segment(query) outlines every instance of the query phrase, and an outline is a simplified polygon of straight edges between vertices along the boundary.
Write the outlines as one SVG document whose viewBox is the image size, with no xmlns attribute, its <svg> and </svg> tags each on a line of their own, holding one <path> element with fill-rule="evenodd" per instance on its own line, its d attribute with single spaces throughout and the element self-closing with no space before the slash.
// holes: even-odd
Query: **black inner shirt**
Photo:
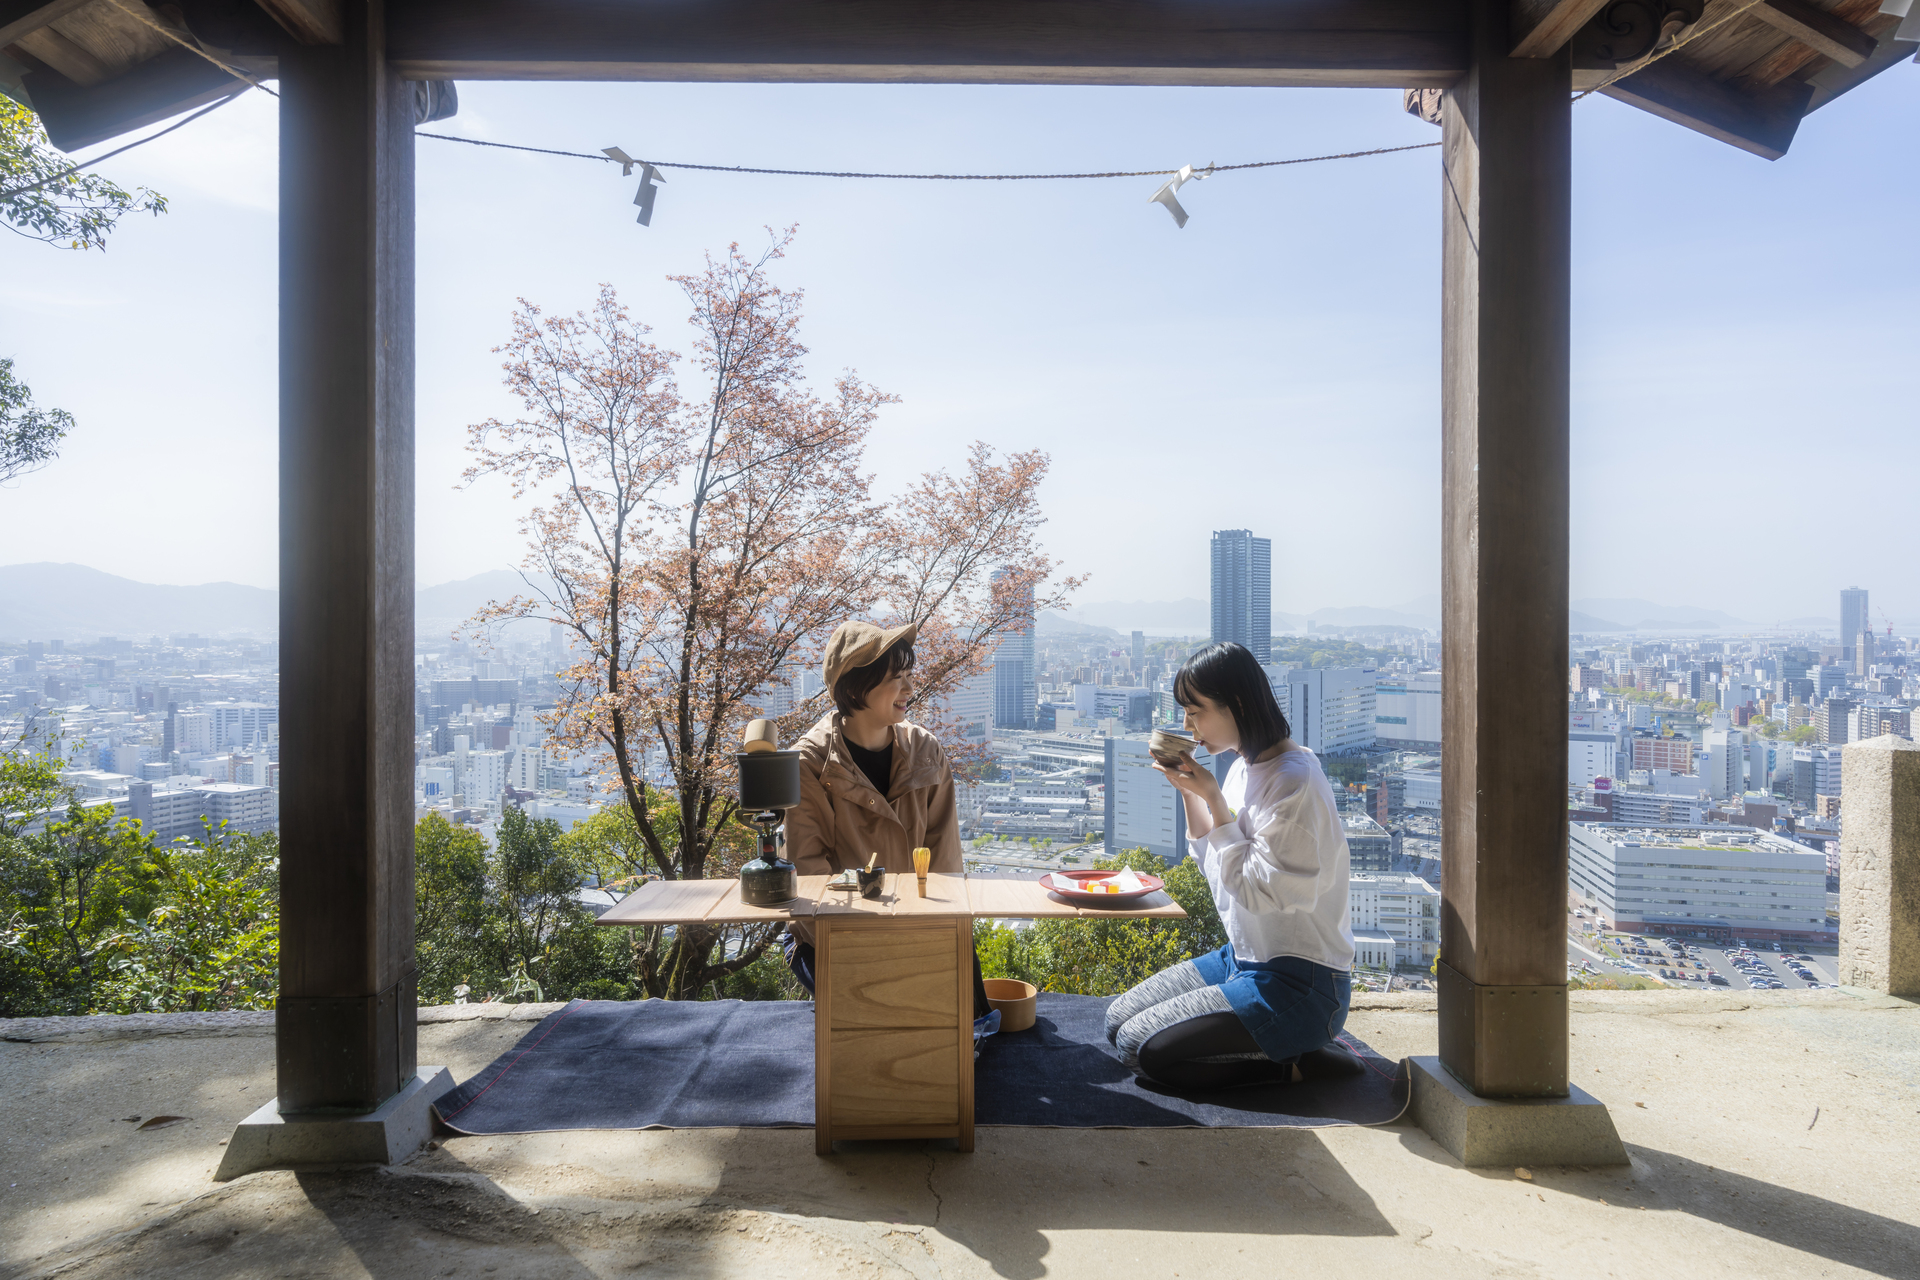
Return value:
<svg viewBox="0 0 1920 1280">
<path fill-rule="evenodd" d="M 846 745 L 855 763 L 882 797 L 889 797 L 889 791 L 894 745 L 890 734 L 887 746 L 878 751 L 870 750 L 847 738 Z"/>
</svg>

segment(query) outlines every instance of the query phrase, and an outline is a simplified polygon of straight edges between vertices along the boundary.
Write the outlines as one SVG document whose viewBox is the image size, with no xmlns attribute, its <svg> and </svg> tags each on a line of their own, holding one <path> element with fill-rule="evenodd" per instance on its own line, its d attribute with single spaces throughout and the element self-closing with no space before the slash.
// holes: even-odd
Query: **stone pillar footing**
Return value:
<svg viewBox="0 0 1920 1280">
<path fill-rule="evenodd" d="M 1411 1058 L 1411 1117 L 1441 1146 L 1468 1167 L 1595 1165 L 1627 1165 L 1630 1161 L 1605 1105 L 1575 1085 L 1569 1087 L 1569 1097 L 1504 1099 L 1478 1097 L 1459 1081 L 1432 1055 Z"/>
<path fill-rule="evenodd" d="M 370 1113 L 358 1115 L 280 1115 L 277 1100 L 270 1100 L 237 1126 L 213 1180 L 222 1182 L 263 1169 L 289 1169 L 360 1164 L 393 1164 L 406 1160 L 427 1142 L 432 1133 L 431 1103 L 454 1087 L 455 1082 L 446 1067 L 422 1066 L 400 1091 Z"/>
</svg>

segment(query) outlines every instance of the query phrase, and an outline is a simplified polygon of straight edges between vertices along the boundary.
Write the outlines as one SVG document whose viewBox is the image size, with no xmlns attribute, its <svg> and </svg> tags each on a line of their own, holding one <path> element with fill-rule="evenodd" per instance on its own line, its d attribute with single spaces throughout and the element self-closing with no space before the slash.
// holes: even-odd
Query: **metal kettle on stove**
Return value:
<svg viewBox="0 0 1920 1280">
<path fill-rule="evenodd" d="M 800 751 L 778 749 L 776 730 L 769 720 L 754 720 L 748 725 L 742 750 L 736 755 L 739 773 L 739 798 L 742 820 L 760 829 L 757 857 L 743 866 L 740 873 L 740 893 L 743 904 L 772 907 L 783 905 L 797 897 L 797 876 L 795 866 L 784 858 L 784 811 L 800 804 Z"/>
</svg>

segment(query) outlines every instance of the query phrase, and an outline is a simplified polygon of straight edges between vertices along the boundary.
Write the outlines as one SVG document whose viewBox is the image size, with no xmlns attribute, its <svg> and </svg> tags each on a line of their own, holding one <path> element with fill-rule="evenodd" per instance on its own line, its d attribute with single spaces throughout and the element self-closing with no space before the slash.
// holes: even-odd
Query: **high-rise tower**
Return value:
<svg viewBox="0 0 1920 1280">
<path fill-rule="evenodd" d="M 1214 531 L 1211 546 L 1211 605 L 1212 641 L 1235 641 L 1250 650 L 1258 661 L 1265 664 L 1271 657 L 1271 539 L 1253 536 L 1248 530 Z"/>
<path fill-rule="evenodd" d="M 1005 632 L 995 652 L 994 666 L 993 721 L 994 728 L 1029 729 L 1037 726 L 1037 676 L 1034 639 L 1033 592 L 1031 584 L 1020 587 L 1023 625 Z M 1001 568 L 993 573 L 992 580 L 998 584 L 1010 571 Z"/>
<path fill-rule="evenodd" d="M 1871 624 L 1869 614 L 1867 589 L 1853 587 L 1840 591 L 1840 644 L 1842 648 L 1842 665 L 1850 667 L 1854 664 L 1856 644 L 1861 633 L 1870 630 Z"/>
</svg>

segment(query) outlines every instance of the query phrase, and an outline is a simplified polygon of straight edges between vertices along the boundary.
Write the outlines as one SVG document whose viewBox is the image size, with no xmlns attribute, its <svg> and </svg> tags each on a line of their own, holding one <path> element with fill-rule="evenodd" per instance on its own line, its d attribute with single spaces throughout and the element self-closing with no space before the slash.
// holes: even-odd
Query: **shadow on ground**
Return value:
<svg viewBox="0 0 1920 1280">
<path fill-rule="evenodd" d="M 1920 1226 L 1858 1209 L 1840 1202 L 1698 1162 L 1679 1154 L 1627 1143 L 1631 1168 L 1539 1167 L 1528 1170 L 1541 1193 L 1571 1196 L 1628 1212 L 1684 1213 L 1738 1232 L 1874 1274 L 1905 1280 L 1920 1276 Z M 1411 1131 L 1401 1137 L 1405 1149 L 1435 1163 L 1460 1166 L 1420 1131 Z M 1513 1169 L 1471 1169 L 1467 1171 L 1483 1179 L 1512 1182 L 1517 1177 Z"/>
</svg>

